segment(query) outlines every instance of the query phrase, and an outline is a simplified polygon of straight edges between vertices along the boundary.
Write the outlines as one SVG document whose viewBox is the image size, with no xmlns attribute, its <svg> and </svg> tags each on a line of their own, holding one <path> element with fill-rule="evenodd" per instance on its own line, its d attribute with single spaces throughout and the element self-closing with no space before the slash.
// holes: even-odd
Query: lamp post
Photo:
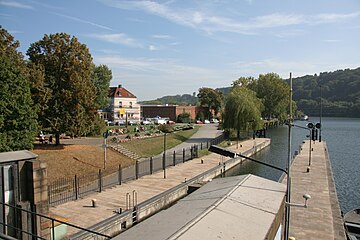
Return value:
<svg viewBox="0 0 360 240">
<path fill-rule="evenodd" d="M 323 125 L 322 124 L 322 87 L 320 83 L 320 126 L 321 126 Z M 322 139 L 320 138 L 322 138 L 321 135 L 321 127 L 319 128 L 319 141 L 320 143 Z"/>
<path fill-rule="evenodd" d="M 173 127 L 171 125 L 167 124 L 163 124 L 158 127 L 158 128 L 160 131 L 164 133 L 164 146 L 163 159 L 162 163 L 163 167 L 164 179 L 166 178 L 166 137 L 167 133 L 170 133 L 174 131 Z"/>
<path fill-rule="evenodd" d="M 163 160 L 163 164 L 162 162 L 163 168 L 163 175 L 165 180 L 166 176 L 166 131 L 164 134 L 164 145 Z"/>
</svg>

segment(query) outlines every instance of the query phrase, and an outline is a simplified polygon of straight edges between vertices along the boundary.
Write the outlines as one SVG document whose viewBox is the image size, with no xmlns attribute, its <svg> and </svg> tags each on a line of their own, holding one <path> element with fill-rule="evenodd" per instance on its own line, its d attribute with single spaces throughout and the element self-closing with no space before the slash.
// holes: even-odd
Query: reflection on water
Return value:
<svg viewBox="0 0 360 240">
<path fill-rule="evenodd" d="M 322 123 L 323 127 L 322 132 L 322 140 L 326 142 L 331 161 L 337 192 L 341 208 L 344 213 L 355 208 L 360 208 L 360 159 L 358 151 L 359 147 L 360 129 L 360 119 L 336 118 L 323 118 Z M 253 158 L 263 161 L 282 168 L 286 168 L 287 159 L 288 137 L 288 126 L 282 126 L 275 129 L 269 129 L 266 136 L 272 138 L 271 146 L 253 156 Z M 226 176 L 238 175 L 250 173 L 273 180 L 278 181 L 279 177 L 281 176 L 282 172 L 256 163 L 247 161 L 241 165 L 237 166 L 226 173 Z M 292 128 L 292 154 L 297 150 L 309 133 L 306 129 Z M 296 125 L 306 126 L 306 122 L 297 121 Z M 314 123 L 319 122 L 318 118 L 311 119 Z"/>
</svg>

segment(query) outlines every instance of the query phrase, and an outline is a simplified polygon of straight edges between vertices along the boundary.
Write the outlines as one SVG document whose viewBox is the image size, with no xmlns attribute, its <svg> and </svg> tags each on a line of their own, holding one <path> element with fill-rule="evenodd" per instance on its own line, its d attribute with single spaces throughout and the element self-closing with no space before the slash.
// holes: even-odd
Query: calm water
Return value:
<svg viewBox="0 0 360 240">
<path fill-rule="evenodd" d="M 341 208 L 344 213 L 355 208 L 360 208 L 360 158 L 359 151 L 360 146 L 359 142 L 360 136 L 360 119 L 342 118 L 323 118 L 322 123 L 323 127 L 322 132 L 322 140 L 326 142 L 331 161 L 337 192 Z M 284 168 L 286 167 L 287 158 L 288 126 L 283 126 L 278 128 L 269 130 L 266 135 L 272 139 L 271 146 L 255 155 L 254 158 Z M 272 169 L 268 167 L 251 162 L 246 162 L 227 172 L 227 176 L 250 173 L 277 181 L 282 174 L 280 171 Z M 309 131 L 294 127 L 292 130 L 292 153 L 299 148 Z M 294 124 L 305 126 L 307 122 L 298 121 Z M 315 123 L 319 121 L 317 117 L 310 120 Z"/>
</svg>

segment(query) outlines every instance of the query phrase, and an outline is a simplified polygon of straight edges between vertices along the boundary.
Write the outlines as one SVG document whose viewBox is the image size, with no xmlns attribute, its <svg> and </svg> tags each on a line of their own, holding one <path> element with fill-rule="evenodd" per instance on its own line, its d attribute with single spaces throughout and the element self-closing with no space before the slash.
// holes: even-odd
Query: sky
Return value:
<svg viewBox="0 0 360 240">
<path fill-rule="evenodd" d="M 293 77 L 316 74 L 343 69 L 360 67 L 360 0 L 354 0 L 224 0 L 160 0 L 156 1 L 124 0 L 15 0 L 0 0 L 0 24 L 20 42 L 19 50 L 25 55 L 31 43 L 41 40 L 45 34 L 64 32 L 75 37 L 88 47 L 96 65 L 105 64 L 112 70 L 113 77 L 110 86 L 121 85 L 137 96 L 138 100 L 150 100 L 169 95 L 192 94 L 202 87 L 218 88 L 231 86 L 232 82 L 240 77 L 257 77 L 261 74 L 275 72 L 285 79 L 292 73 Z"/>
</svg>

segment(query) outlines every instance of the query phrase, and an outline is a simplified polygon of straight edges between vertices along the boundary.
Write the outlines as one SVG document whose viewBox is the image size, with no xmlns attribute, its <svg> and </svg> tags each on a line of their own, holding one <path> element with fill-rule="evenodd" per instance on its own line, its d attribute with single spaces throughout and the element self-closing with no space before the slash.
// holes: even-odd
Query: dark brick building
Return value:
<svg viewBox="0 0 360 240">
<path fill-rule="evenodd" d="M 196 119 L 196 115 L 200 112 L 207 112 L 209 108 L 194 106 L 187 106 L 167 105 L 141 105 L 141 115 L 143 119 L 148 118 L 152 118 L 158 116 L 162 117 L 163 118 L 168 117 L 171 121 L 176 121 L 178 115 L 182 113 L 186 112 L 190 114 L 190 118 L 195 119 Z"/>
</svg>

